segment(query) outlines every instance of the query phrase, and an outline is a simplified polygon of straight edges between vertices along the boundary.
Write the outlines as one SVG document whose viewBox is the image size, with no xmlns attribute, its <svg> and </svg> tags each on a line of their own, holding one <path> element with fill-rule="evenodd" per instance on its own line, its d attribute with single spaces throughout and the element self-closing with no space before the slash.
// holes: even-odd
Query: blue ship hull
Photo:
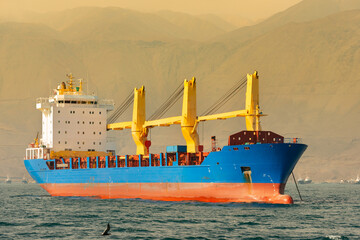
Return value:
<svg viewBox="0 0 360 240">
<path fill-rule="evenodd" d="M 44 159 L 36 159 L 24 160 L 25 166 L 32 178 L 52 195 L 57 196 L 93 196 L 103 198 L 138 198 L 160 200 L 189 200 L 219 202 L 253 202 L 292 203 L 292 198 L 286 195 L 282 195 L 288 178 L 302 154 L 306 149 L 308 145 L 296 143 L 278 143 L 274 144 L 261 144 L 224 146 L 221 151 L 211 152 L 200 165 L 176 166 L 123 167 L 111 168 L 65 169 L 50 170 Z"/>
</svg>

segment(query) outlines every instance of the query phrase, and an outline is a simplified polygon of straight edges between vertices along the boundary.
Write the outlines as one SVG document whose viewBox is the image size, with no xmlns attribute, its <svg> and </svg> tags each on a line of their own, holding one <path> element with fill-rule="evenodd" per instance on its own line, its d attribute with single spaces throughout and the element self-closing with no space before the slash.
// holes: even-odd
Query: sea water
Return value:
<svg viewBox="0 0 360 240">
<path fill-rule="evenodd" d="M 294 205 L 250 204 L 242 204 L 238 203 L 222 204 L 191 202 L 173 202 L 147 201 L 136 199 L 127 200 L 121 199 L 104 200 L 98 199 L 74 197 L 50 197 L 38 184 L 28 184 L 14 183 L 10 184 L 0 183 L 0 239 L 150 239 L 360 239 L 360 185 L 350 184 L 317 184 L 299 185 L 303 201 L 300 201 L 294 184 L 287 184 L 286 193 L 292 195 L 295 201 Z M 101 236 L 108 222 L 111 227 L 111 236 Z"/>
</svg>

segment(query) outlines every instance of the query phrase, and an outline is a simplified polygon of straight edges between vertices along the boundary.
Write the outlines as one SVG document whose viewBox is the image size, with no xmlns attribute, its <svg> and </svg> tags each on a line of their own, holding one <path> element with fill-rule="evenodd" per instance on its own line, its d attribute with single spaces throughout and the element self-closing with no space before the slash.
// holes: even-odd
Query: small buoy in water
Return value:
<svg viewBox="0 0 360 240">
<path fill-rule="evenodd" d="M 103 235 L 111 235 L 110 230 L 110 224 L 108 223 L 106 228 L 102 234 Z"/>
</svg>

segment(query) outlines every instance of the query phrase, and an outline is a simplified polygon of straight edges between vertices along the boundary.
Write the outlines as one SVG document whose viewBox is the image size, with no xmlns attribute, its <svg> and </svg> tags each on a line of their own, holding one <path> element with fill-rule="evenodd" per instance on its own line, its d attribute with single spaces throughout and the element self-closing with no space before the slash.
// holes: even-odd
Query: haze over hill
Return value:
<svg viewBox="0 0 360 240">
<path fill-rule="evenodd" d="M 235 30 L 225 22 L 215 24 L 210 18 L 168 11 L 164 12 L 145 13 L 119 8 L 79 8 L 30 17 L 23 23 L 5 22 L 0 24 L 0 132 L 0 161 L 4 163 L 0 175 L 13 174 L 23 171 L 22 160 L 26 146 L 41 128 L 41 114 L 35 109 L 34 102 L 37 97 L 46 97 L 59 82 L 64 81 L 65 74 L 69 72 L 88 81 L 90 90 L 98 93 L 100 97 L 114 99 L 118 105 L 133 88 L 146 85 L 147 95 L 147 111 L 148 117 L 169 93 L 185 78 L 197 77 L 198 87 L 198 114 L 202 113 L 207 107 L 225 92 L 243 75 L 258 70 L 260 75 L 260 101 L 262 110 L 270 116 L 261 119 L 263 128 L 290 137 L 299 136 L 310 146 L 294 171 L 304 177 L 308 175 L 318 181 L 354 177 L 359 173 L 360 123 L 360 74 L 357 70 L 360 62 L 360 7 L 358 1 L 338 1 L 306 0 L 256 25 Z M 227 136 L 244 128 L 244 118 L 223 121 L 209 122 L 199 126 L 200 138 L 208 149 L 211 135 L 217 135 L 220 145 L 227 144 Z M 184 144 L 178 125 L 169 128 L 153 129 L 151 136 L 153 144 L 151 152 L 164 151 L 164 144 Z M 118 139 L 120 154 L 134 152 L 135 148 L 129 132 L 110 133 Z M 219 112 L 244 108 L 244 93 L 219 110 Z M 179 114 L 181 110 L 178 103 L 168 116 Z M 131 120 L 130 112 L 120 120 Z M 322 9 L 316 13 L 311 9 Z"/>
</svg>

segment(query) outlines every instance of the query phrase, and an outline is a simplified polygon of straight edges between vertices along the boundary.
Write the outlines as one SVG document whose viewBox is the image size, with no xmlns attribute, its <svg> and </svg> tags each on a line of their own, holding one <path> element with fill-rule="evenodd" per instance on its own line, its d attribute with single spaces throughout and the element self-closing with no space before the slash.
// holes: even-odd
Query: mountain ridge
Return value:
<svg viewBox="0 0 360 240">
<path fill-rule="evenodd" d="M 0 119 L 1 145 L 12 147 L 0 148 L 0 159 L 5 166 L 11 166 L 10 170 L 1 169 L 0 174 L 19 171 L 25 146 L 32 141 L 37 130 L 41 129 L 41 117 L 33 105 L 36 97 L 46 97 L 57 84 L 65 79 L 65 74 L 71 72 L 77 77 L 82 77 L 89 82 L 90 92 L 96 92 L 101 97 L 114 98 L 118 105 L 131 89 L 145 85 L 147 90 L 147 114 L 150 115 L 168 94 L 185 78 L 197 77 L 198 101 L 198 113 L 200 114 L 238 79 L 245 74 L 258 70 L 260 75 L 260 99 L 262 111 L 271 115 L 261 120 L 264 129 L 271 130 L 287 137 L 302 137 L 309 147 L 295 171 L 301 173 L 305 171 L 314 175 L 313 179 L 318 181 L 333 177 L 340 178 L 355 173 L 359 158 L 357 142 L 352 143 L 360 134 L 357 124 L 360 120 L 359 106 L 360 78 L 357 68 L 360 58 L 360 27 L 360 10 L 350 10 L 341 12 L 304 22 L 290 22 L 260 34 L 242 43 L 235 42 L 229 44 L 228 39 L 221 41 L 197 41 L 179 38 L 144 39 L 140 36 L 134 39 L 127 39 L 111 38 L 82 37 L 80 41 L 67 38 L 64 29 L 55 30 L 40 24 L 4 23 L 0 25 Z M 244 128 L 244 118 L 222 121 L 208 122 L 199 128 L 202 141 L 208 149 L 211 134 L 218 136 L 220 146 L 227 143 L 227 136 Z M 163 151 L 163 143 L 174 144 L 185 143 L 178 128 L 172 127 L 152 130 L 152 151 Z M 135 148 L 128 132 L 115 132 L 109 134 L 118 138 L 118 150 L 122 153 L 131 154 Z M 244 91 L 233 99 L 218 112 L 243 109 Z M 180 103 L 169 112 L 169 116 L 176 114 L 181 110 Z M 333 170 L 339 168 L 346 157 L 346 167 L 340 172 Z M 131 109 L 128 114 L 118 121 L 130 120 Z M 27 118 L 19 118 L 19 113 Z M 321 168 L 326 163 L 328 168 Z"/>
</svg>

